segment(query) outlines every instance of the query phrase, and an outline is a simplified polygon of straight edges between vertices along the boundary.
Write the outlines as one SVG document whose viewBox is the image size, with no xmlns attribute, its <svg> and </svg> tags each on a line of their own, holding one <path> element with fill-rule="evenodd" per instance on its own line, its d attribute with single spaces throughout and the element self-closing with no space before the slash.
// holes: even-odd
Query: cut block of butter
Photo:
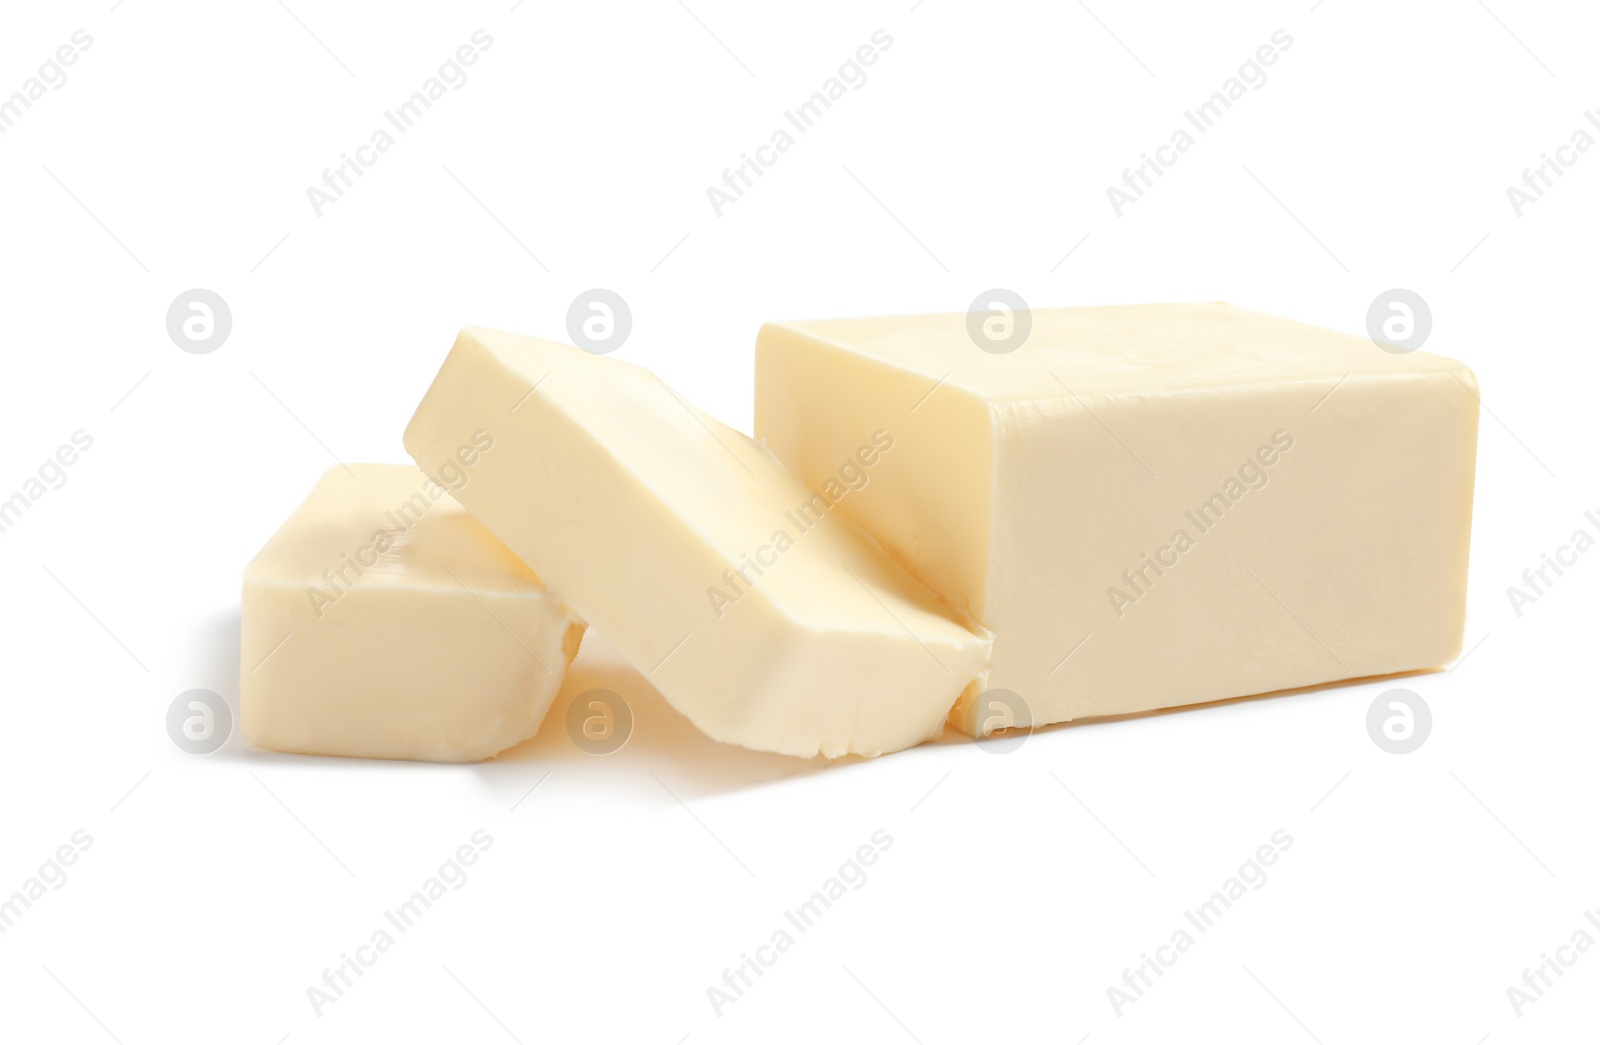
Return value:
<svg viewBox="0 0 1600 1045">
<path fill-rule="evenodd" d="M 353 464 L 333 467 L 246 568 L 243 582 L 240 704 L 242 735 L 253 746 L 300 753 L 465 763 L 484 759 L 535 735 L 583 638 L 584 623 L 550 594 L 535 574 L 439 486 L 411 465 Z"/>
<path fill-rule="evenodd" d="M 949 708 L 985 671 L 990 644 L 837 513 L 834 502 L 809 490 L 752 440 L 695 407 L 643 368 L 547 341 L 472 327 L 463 330 L 404 434 L 406 450 L 595 627 L 693 724 L 718 741 L 800 756 L 874 755 L 915 745 L 939 733 Z"/>
<path fill-rule="evenodd" d="M 1479 401 L 1472 373 L 1455 361 L 1417 352 L 1395 354 L 1371 341 L 1217 303 L 1038 310 L 1028 315 L 951 314 L 783 323 L 765 326 L 758 337 L 756 433 L 807 485 L 822 485 L 877 430 L 893 437 L 866 487 L 840 500 L 837 511 L 872 534 L 900 564 L 995 633 L 989 694 L 955 707 L 952 722 L 976 736 L 1025 718 L 1035 725 L 1150 710 L 1442 665 L 1458 654 L 1462 638 Z"/>
</svg>

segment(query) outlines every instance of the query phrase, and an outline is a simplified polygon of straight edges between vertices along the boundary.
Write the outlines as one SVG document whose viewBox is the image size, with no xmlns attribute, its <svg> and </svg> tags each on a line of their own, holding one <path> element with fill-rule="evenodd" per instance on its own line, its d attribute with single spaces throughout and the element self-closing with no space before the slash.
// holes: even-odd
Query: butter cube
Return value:
<svg viewBox="0 0 1600 1045">
<path fill-rule="evenodd" d="M 825 482 L 871 431 L 891 432 L 894 442 L 865 487 L 840 501 L 838 511 L 877 538 L 898 563 L 995 634 L 990 687 L 1017 695 L 1033 725 L 1164 708 L 1446 664 L 1461 650 L 1479 402 L 1473 375 L 1458 362 L 1422 353 L 1394 354 L 1362 339 L 1217 303 L 1036 310 L 1022 347 L 1002 355 L 982 350 L 965 313 L 769 324 L 758 337 L 756 434 L 807 485 Z M 954 724 L 978 736 L 1014 721 L 1016 701 L 974 701 L 968 696 L 951 713 Z"/>
<path fill-rule="evenodd" d="M 627 658 L 681 712 L 715 740 L 800 756 L 872 755 L 911 746 L 938 734 L 950 706 L 982 680 L 990 645 L 839 513 L 830 498 L 808 489 L 752 440 L 697 409 L 644 368 L 546 341 L 471 327 L 463 330 L 405 433 L 405 448 Z"/>
<path fill-rule="evenodd" d="M 583 638 L 584 623 L 550 594 L 535 574 L 440 487 L 410 465 L 354 464 L 330 468 L 303 503 L 244 570 L 240 699 L 242 735 L 254 746 L 289 752 L 445 762 L 480 761 L 535 735 Z"/>
</svg>

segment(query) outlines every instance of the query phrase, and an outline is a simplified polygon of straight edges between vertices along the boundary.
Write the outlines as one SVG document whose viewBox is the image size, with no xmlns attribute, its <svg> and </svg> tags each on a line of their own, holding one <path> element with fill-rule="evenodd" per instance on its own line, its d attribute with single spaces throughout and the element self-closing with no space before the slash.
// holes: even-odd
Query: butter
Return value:
<svg viewBox="0 0 1600 1045">
<path fill-rule="evenodd" d="M 243 736 L 254 746 L 289 752 L 468 763 L 486 758 L 535 735 L 582 640 L 584 623 L 547 591 L 537 576 L 439 486 L 410 465 L 355 464 L 330 468 L 303 503 L 246 568 L 243 583 L 240 709 Z M 469 441 L 472 456 L 493 451 L 485 440 Z"/>
<path fill-rule="evenodd" d="M 838 503 L 807 488 L 753 441 L 694 407 L 644 368 L 554 343 L 472 327 L 463 330 L 405 433 L 406 450 L 598 630 L 697 727 L 718 741 L 800 756 L 872 755 L 909 747 L 938 734 L 951 705 L 981 683 L 991 645 L 841 515 Z M 869 429 L 833 462 L 836 468 L 873 442 Z M 463 454 L 477 434 L 493 442 L 492 453 Z"/>
<path fill-rule="evenodd" d="M 758 336 L 756 434 L 806 484 L 822 482 L 868 431 L 893 430 L 896 442 L 865 487 L 839 502 L 837 511 L 877 538 L 898 563 L 995 634 L 989 686 L 1021 696 L 1035 725 L 1165 708 L 1446 664 L 1461 650 L 1478 413 L 1475 379 L 1463 364 L 1418 352 L 1394 355 L 1366 340 L 1217 303 L 1035 310 L 1025 344 L 1006 355 L 979 350 L 964 313 L 768 324 Z M 951 712 L 956 726 L 980 736 L 1008 723 L 969 692 Z"/>
</svg>

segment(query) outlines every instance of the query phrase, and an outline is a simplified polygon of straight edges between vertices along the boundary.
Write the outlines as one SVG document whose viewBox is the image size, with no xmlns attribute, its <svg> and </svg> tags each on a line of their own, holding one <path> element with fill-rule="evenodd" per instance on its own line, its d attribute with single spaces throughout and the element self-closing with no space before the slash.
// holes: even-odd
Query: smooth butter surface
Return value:
<svg viewBox="0 0 1600 1045">
<path fill-rule="evenodd" d="M 1463 625 L 1478 404 L 1475 379 L 1461 363 L 1421 353 L 1391 355 L 1369 341 L 1219 303 L 1035 310 L 1029 340 L 1009 355 L 983 352 L 968 333 L 966 314 L 782 323 L 763 327 L 758 346 L 756 433 L 804 482 L 815 483 L 870 431 L 888 430 L 896 440 L 866 488 L 839 505 L 910 571 L 996 634 L 990 686 L 1020 695 L 1036 724 L 1154 709 L 1444 664 L 1458 653 Z M 1008 722 L 1003 712 L 968 699 L 951 716 L 964 729 L 981 735 Z"/>
<path fill-rule="evenodd" d="M 612 642 L 685 715 L 716 740 L 796 755 L 876 754 L 914 745 L 939 732 L 948 708 L 984 673 L 990 646 L 839 514 L 834 502 L 811 492 L 747 437 L 700 411 L 643 368 L 557 344 L 478 328 L 464 329 L 406 432 L 405 448 Z M 466 465 L 461 452 L 476 441 L 493 443 Z"/>
<path fill-rule="evenodd" d="M 582 639 L 583 623 L 545 589 L 538 577 L 440 487 L 410 465 L 353 464 L 329 469 L 304 502 L 245 569 L 242 613 L 241 718 L 245 739 L 255 746 L 303 753 L 458 762 L 485 759 L 535 734 Z"/>
</svg>

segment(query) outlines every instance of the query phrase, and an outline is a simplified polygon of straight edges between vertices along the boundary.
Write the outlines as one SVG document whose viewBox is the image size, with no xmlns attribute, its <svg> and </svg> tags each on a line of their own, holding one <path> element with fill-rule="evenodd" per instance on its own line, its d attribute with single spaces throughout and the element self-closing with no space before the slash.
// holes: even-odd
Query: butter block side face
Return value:
<svg viewBox="0 0 1600 1045">
<path fill-rule="evenodd" d="M 776 325 L 763 330 L 758 347 L 757 432 L 805 480 L 826 466 L 850 431 L 881 421 L 908 376 L 944 382 L 915 413 L 932 410 L 942 395 L 952 409 L 943 437 L 993 447 L 992 455 L 947 453 L 945 499 L 988 505 L 987 531 L 904 510 L 913 489 L 926 486 L 931 444 L 912 426 L 860 497 L 840 506 L 915 573 L 976 612 L 996 637 L 989 685 L 1022 695 L 1038 724 L 1172 707 L 1447 663 L 1461 648 L 1478 402 L 1471 373 L 1453 361 L 1419 354 L 1392 357 L 1366 341 L 1218 304 L 1036 311 L 1030 342 L 1010 356 L 989 356 L 971 344 L 963 315 Z M 953 711 L 952 722 L 978 736 L 1000 725 L 969 694 Z M 956 404 L 973 398 L 987 404 L 986 415 L 961 414 Z M 825 407 L 826 390 L 848 384 L 852 391 Z M 984 563 L 964 573 L 951 562 Z"/>
<path fill-rule="evenodd" d="M 839 503 L 846 515 L 873 535 L 901 565 L 958 609 L 976 619 L 984 617 L 993 518 L 994 431 L 989 403 L 967 391 L 951 392 L 934 376 L 888 366 L 873 358 L 781 326 L 767 326 L 760 335 L 757 372 L 757 436 L 808 487 L 819 490 L 832 483 L 851 490 Z"/>
<path fill-rule="evenodd" d="M 584 623 L 549 593 L 537 576 L 444 491 L 412 466 L 355 464 L 330 468 L 304 502 L 245 570 L 242 611 L 241 728 L 253 746 L 289 752 L 468 763 L 489 757 L 535 735 L 581 642 Z"/>
<path fill-rule="evenodd" d="M 835 503 L 805 487 L 751 440 L 693 407 L 645 369 L 552 343 L 474 328 L 464 330 L 406 432 L 406 449 L 622 652 L 680 712 L 718 741 L 801 756 L 881 753 L 914 745 L 938 733 L 948 709 L 983 672 L 990 646 L 839 514 Z M 491 449 L 462 455 L 477 440 Z"/>
</svg>

